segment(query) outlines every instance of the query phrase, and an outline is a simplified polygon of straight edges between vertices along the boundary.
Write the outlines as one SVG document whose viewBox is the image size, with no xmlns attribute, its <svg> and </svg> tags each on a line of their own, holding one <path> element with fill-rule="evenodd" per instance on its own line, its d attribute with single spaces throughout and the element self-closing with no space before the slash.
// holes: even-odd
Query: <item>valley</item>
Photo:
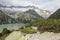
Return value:
<svg viewBox="0 0 60 40">
<path fill-rule="evenodd" d="M 60 16 L 59 18 L 60 14 L 60 9 L 59 9 L 55 12 L 53 13 L 49 11 L 41 9 L 37 8 L 39 7 L 31 6 L 2 6 L 2 8 L 0 8 L 0 40 L 49 40 L 47 39 L 51 40 L 60 40 Z M 16 9 L 17 7 L 18 9 L 19 10 Z M 1 6 L 0 5 L 0 7 L 1 7 Z M 14 8 L 15 8 L 15 9 L 14 10 Z M 49 38 L 47 38 L 47 37 L 48 37 Z"/>
</svg>

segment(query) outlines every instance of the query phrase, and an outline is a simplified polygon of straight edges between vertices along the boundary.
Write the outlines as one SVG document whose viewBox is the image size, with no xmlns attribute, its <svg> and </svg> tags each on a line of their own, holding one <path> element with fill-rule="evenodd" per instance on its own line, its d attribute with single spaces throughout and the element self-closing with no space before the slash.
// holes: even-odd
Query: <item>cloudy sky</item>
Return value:
<svg viewBox="0 0 60 40">
<path fill-rule="evenodd" d="M 25 5 L 23 6 L 32 5 L 37 6 L 41 9 L 49 10 L 50 11 L 54 11 L 58 9 L 59 7 L 60 9 L 60 0 L 0 0 L 0 4 L 9 5 L 21 5 L 19 6 Z"/>
</svg>

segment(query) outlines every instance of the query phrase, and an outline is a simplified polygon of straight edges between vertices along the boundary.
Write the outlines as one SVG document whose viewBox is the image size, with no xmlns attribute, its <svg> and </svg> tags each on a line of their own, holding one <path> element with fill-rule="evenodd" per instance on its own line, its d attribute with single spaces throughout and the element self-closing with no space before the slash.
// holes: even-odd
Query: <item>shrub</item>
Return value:
<svg viewBox="0 0 60 40">
<path fill-rule="evenodd" d="M 38 32 L 36 30 L 31 28 L 32 27 L 25 27 L 27 28 L 21 29 L 19 30 L 21 31 L 28 34 L 32 34 Z"/>
<path fill-rule="evenodd" d="M 11 31 L 10 31 L 6 28 L 4 28 L 2 32 L 2 36 L 3 35 L 11 33 Z"/>
<path fill-rule="evenodd" d="M 30 26 L 37 26 L 39 31 L 43 31 L 54 32 L 60 32 L 60 19 L 49 19 L 47 20 L 38 20 L 34 22 L 30 23 Z"/>
</svg>

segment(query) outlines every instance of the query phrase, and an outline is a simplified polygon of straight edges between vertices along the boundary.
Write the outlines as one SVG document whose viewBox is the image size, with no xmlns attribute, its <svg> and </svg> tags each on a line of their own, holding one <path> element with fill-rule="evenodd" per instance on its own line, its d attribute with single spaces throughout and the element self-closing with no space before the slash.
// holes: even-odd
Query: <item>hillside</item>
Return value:
<svg viewBox="0 0 60 40">
<path fill-rule="evenodd" d="M 29 9 L 29 10 L 24 13 L 30 13 L 30 14 L 35 16 L 41 19 L 44 17 L 42 17 L 33 9 Z"/>
<path fill-rule="evenodd" d="M 43 19 L 43 17 L 42 17 L 38 14 L 37 14 L 35 10 L 28 9 L 30 10 L 23 12 L 21 12 L 18 14 L 18 18 L 17 18 L 20 22 L 29 23 L 36 20 L 41 19 Z"/>
<path fill-rule="evenodd" d="M 50 16 L 52 12 L 48 11 L 49 10 L 40 9 L 39 7 L 35 6 L 31 6 L 27 5 L 29 6 L 2 6 L 2 8 L 0 8 L 0 9 L 4 11 L 8 14 L 12 14 L 13 17 L 16 17 L 14 16 L 16 12 L 16 15 L 18 11 L 19 12 L 30 11 L 35 10 L 37 14 L 41 16 L 45 19 L 46 19 Z M 8 9 L 8 10 L 7 11 L 7 9 Z M 13 14 L 14 14 L 14 15 L 13 16 Z"/>
<path fill-rule="evenodd" d="M 4 13 L 0 10 L 0 24 L 6 24 L 13 23 L 17 22 L 17 21 L 6 14 Z"/>
<path fill-rule="evenodd" d="M 29 23 L 36 20 L 41 19 L 43 19 L 43 17 L 42 17 L 38 14 L 36 14 L 38 13 L 34 10 L 29 9 L 29 10 L 22 12 L 16 12 L 16 13 L 12 15 L 12 12 L 11 15 L 7 14 L 0 10 L 0 24 L 4 24 L 17 23 Z M 16 18 L 14 18 L 15 15 Z M 13 15 L 14 15 L 14 16 L 13 17 Z"/>
<path fill-rule="evenodd" d="M 60 9 L 57 10 L 57 11 L 52 14 L 49 18 L 50 19 L 60 19 Z"/>
</svg>

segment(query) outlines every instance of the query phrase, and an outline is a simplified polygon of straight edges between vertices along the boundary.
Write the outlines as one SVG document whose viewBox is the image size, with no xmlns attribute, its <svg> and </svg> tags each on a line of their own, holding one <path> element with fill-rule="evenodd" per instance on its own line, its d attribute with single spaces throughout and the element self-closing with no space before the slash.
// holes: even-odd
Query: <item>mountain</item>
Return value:
<svg viewBox="0 0 60 40">
<path fill-rule="evenodd" d="M 41 19 L 43 19 L 43 17 L 42 17 L 35 12 L 37 11 L 29 9 L 28 11 L 22 12 L 13 12 L 13 14 L 12 13 L 8 14 L 7 14 L 0 10 L 0 24 L 9 24 L 12 23 L 10 24 L 15 23 L 29 23 L 36 20 Z M 11 15 L 15 15 L 18 16 L 16 18 Z M 17 14 L 14 14 L 15 13 Z"/>
<path fill-rule="evenodd" d="M 42 17 L 33 9 L 29 9 L 29 10 L 25 12 L 25 13 L 29 14 L 28 13 L 37 17 L 37 18 L 41 18 L 40 19 L 44 17 Z"/>
<path fill-rule="evenodd" d="M 60 19 L 60 8 L 50 16 L 49 19 Z"/>
<path fill-rule="evenodd" d="M 7 10 L 12 11 L 18 11 L 16 12 L 21 11 L 19 12 L 23 11 L 23 12 L 28 10 L 31 9 L 36 11 L 37 13 L 38 14 L 44 18 L 46 19 L 50 16 L 52 12 L 45 10 L 38 8 L 40 7 L 33 6 L 27 5 L 29 6 L 13 6 L 9 5 L 11 6 L 5 5 L 4 5 L 0 7 L 0 9 L 6 11 L 6 10 L 9 11 Z M 14 13 L 10 13 L 12 14 Z M 1 5 L 2 5 L 2 4 L 1 3 Z M 1 9 L 1 7 L 2 7 L 2 8 Z M 15 15 L 13 15 L 13 16 L 14 16 Z"/>
<path fill-rule="evenodd" d="M 35 9 L 35 10 L 39 15 L 45 19 L 46 19 L 53 13 L 51 12 L 46 10 L 40 9 L 39 10 Z"/>
<path fill-rule="evenodd" d="M 0 13 L 0 14 L 2 14 L 2 17 L 1 17 L 0 22 L 1 24 L 4 24 L 7 23 L 8 24 L 8 23 L 29 23 L 31 22 L 39 19 L 47 19 L 51 15 L 51 12 L 46 10 L 39 9 L 38 7 L 35 6 L 6 6 L 6 5 L 0 6 L 0 10 L 4 11 Z M 2 14 L 2 13 L 4 13 Z M 4 14 L 4 15 L 3 14 Z M 0 15 L 1 16 L 1 15 Z M 2 21 L 3 20 L 3 21 Z"/>
<path fill-rule="evenodd" d="M 39 19 L 43 19 L 44 18 L 37 14 L 37 12 L 35 10 L 29 9 L 28 11 L 22 12 L 21 12 L 18 14 L 18 18 L 17 19 L 21 22 L 28 23 Z"/>
<path fill-rule="evenodd" d="M 5 24 L 14 23 L 18 22 L 13 18 L 12 18 L 6 14 L 4 13 L 0 10 L 0 24 Z"/>
</svg>

